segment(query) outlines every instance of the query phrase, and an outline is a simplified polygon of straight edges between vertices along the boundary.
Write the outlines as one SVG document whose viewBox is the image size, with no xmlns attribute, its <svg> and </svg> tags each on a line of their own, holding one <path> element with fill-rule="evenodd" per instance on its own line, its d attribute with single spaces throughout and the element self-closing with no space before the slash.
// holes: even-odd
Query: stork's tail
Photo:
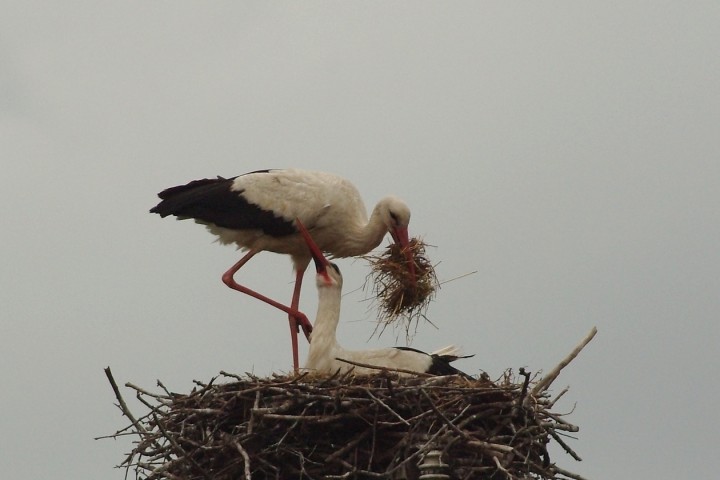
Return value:
<svg viewBox="0 0 720 480">
<path fill-rule="evenodd" d="M 442 358 L 448 362 L 452 362 L 458 359 L 466 358 L 470 358 L 475 355 L 463 355 L 461 347 L 454 345 L 449 345 L 431 352 L 431 356 L 436 356 Z"/>
</svg>

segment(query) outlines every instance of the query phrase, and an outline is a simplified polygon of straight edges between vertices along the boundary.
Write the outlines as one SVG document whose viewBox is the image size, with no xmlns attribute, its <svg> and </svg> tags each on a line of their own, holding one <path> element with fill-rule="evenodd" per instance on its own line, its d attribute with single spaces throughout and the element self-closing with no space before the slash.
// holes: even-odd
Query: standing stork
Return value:
<svg viewBox="0 0 720 480">
<path fill-rule="evenodd" d="M 169 188 L 157 194 L 162 201 L 149 211 L 165 217 L 173 214 L 179 219 L 191 218 L 217 236 L 220 243 L 235 245 L 248 252 L 221 277 L 229 288 L 245 293 L 288 313 L 290 325 L 294 370 L 298 370 L 298 348 L 297 333 L 299 324 L 308 340 L 313 326 L 298 309 L 303 276 L 311 257 L 304 239 L 297 231 L 295 220 L 299 219 L 311 231 L 319 248 L 336 258 L 364 255 L 377 247 L 388 232 L 405 253 L 411 274 L 414 278 L 414 261 L 409 247 L 408 225 L 411 211 L 398 197 L 388 196 L 378 202 L 369 218 L 358 190 L 347 180 L 334 174 L 294 169 L 259 170 L 232 178 L 204 179 Z M 234 276 L 241 267 L 261 250 L 291 255 L 296 276 L 293 296 L 289 307 L 235 282 Z"/>
<path fill-rule="evenodd" d="M 430 354 L 407 347 L 400 347 L 365 350 L 346 350 L 337 342 L 336 333 L 340 315 L 342 279 L 339 268 L 327 260 L 308 232 L 303 227 L 299 220 L 298 226 L 306 241 L 315 264 L 317 273 L 318 303 L 316 320 L 313 328 L 307 361 L 304 368 L 309 371 L 324 374 L 333 374 L 339 371 L 343 373 L 352 370 L 357 374 L 368 374 L 377 373 L 377 369 L 354 365 L 343 360 L 363 365 L 438 375 L 459 375 L 472 379 L 469 375 L 451 366 L 450 362 L 468 356 L 460 356 L 456 347 L 448 346 Z"/>
</svg>

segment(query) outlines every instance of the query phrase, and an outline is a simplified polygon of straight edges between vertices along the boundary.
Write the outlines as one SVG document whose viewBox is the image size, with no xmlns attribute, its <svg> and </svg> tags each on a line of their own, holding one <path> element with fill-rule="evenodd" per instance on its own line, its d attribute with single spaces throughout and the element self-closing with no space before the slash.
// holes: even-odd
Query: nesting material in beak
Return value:
<svg viewBox="0 0 720 480">
<path fill-rule="evenodd" d="M 387 326 L 393 324 L 399 320 L 404 323 L 407 339 L 411 338 L 413 333 L 411 329 L 413 321 L 418 322 L 421 318 L 426 319 L 425 312 L 439 285 L 433 266 L 425 255 L 425 243 L 417 238 L 413 238 L 408 243 L 407 247 L 403 248 L 397 243 L 390 244 L 381 255 L 364 257 L 370 262 L 372 271 L 366 280 L 366 286 L 372 276 L 372 290 L 379 304 L 378 330 L 382 333 Z M 413 259 L 414 266 L 409 264 L 409 258 Z"/>
</svg>

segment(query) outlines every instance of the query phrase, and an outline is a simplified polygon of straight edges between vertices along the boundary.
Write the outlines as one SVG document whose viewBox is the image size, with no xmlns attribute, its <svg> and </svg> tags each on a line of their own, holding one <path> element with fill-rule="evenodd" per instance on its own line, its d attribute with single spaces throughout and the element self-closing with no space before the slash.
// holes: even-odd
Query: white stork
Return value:
<svg viewBox="0 0 720 480">
<path fill-rule="evenodd" d="M 446 347 L 430 354 L 407 347 L 399 347 L 368 350 L 346 350 L 337 342 L 336 333 L 340 315 L 341 304 L 342 276 L 337 265 L 328 261 L 299 220 L 298 227 L 305 238 L 317 270 L 318 306 L 316 319 L 312 333 L 308 356 L 304 369 L 311 372 L 325 374 L 343 373 L 351 370 L 360 375 L 378 373 L 377 369 L 364 367 L 341 361 L 345 360 L 364 365 L 439 375 L 461 375 L 467 378 L 471 377 L 451 366 L 450 362 L 468 356 L 459 356 L 459 350 L 453 346 Z"/>
<path fill-rule="evenodd" d="M 259 299 L 289 314 L 294 370 L 298 369 L 297 329 L 299 323 L 308 339 L 313 326 L 298 309 L 302 279 L 311 257 L 305 242 L 296 229 L 295 219 L 299 219 L 311 231 L 319 247 L 336 258 L 363 255 L 379 245 L 386 233 L 390 233 L 394 241 L 405 250 L 409 268 L 414 276 L 414 262 L 408 244 L 409 207 L 395 196 L 387 196 L 378 202 L 369 218 L 358 190 L 348 180 L 329 173 L 289 169 L 256 171 L 232 178 L 203 179 L 167 189 L 158 194 L 162 201 L 149 211 L 165 217 L 173 214 L 179 219 L 192 218 L 218 237 L 219 243 L 235 245 L 248 252 L 222 276 L 223 282 L 231 288 Z M 289 307 L 235 282 L 234 275 L 247 261 L 260 251 L 269 251 L 291 255 L 296 277 L 292 299 Z"/>
</svg>

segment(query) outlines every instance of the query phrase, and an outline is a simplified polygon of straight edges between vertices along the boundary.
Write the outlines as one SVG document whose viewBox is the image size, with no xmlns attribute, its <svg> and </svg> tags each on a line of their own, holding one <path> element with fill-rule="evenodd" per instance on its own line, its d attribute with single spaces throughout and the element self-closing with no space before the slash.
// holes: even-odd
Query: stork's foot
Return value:
<svg viewBox="0 0 720 480">
<path fill-rule="evenodd" d="M 310 342 L 310 336 L 312 332 L 313 328 L 312 324 L 308 319 L 303 313 L 298 311 L 297 315 L 293 315 L 299 330 L 301 328 L 308 342 Z"/>
</svg>

